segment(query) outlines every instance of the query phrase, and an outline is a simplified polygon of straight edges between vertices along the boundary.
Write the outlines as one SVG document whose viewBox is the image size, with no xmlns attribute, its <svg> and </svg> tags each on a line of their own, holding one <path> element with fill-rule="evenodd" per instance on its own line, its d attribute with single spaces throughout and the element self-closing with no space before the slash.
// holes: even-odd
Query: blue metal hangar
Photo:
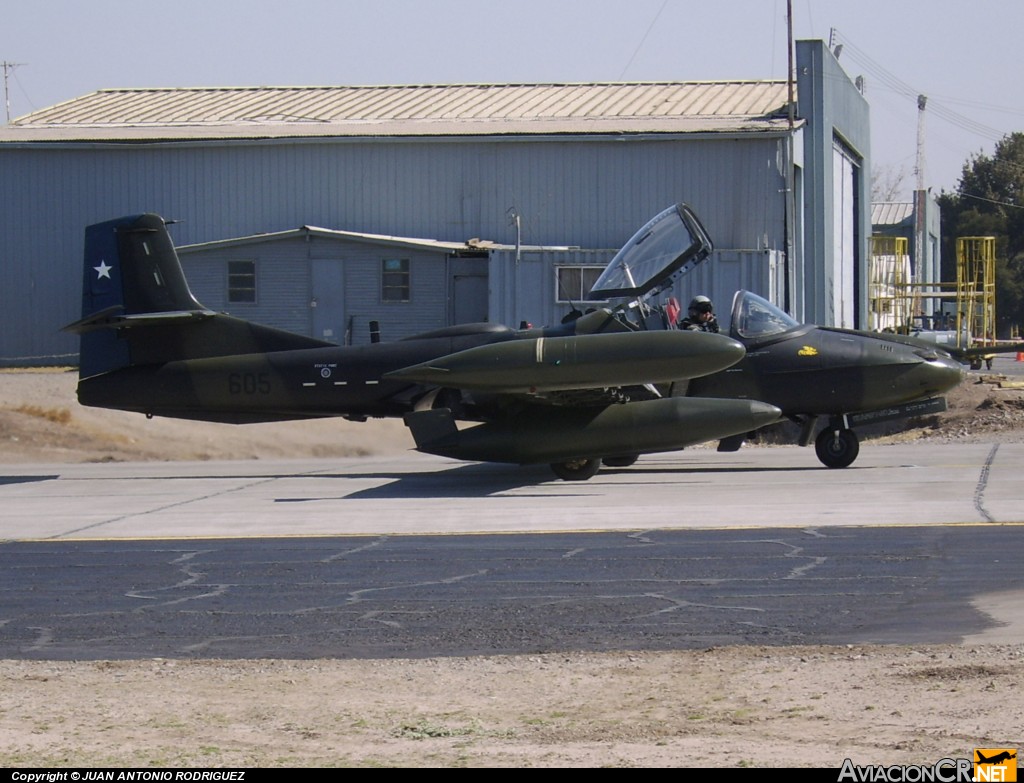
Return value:
<svg viewBox="0 0 1024 783">
<path fill-rule="evenodd" d="M 822 41 L 797 41 L 794 102 L 786 81 L 102 90 L 25 116 L 0 129 L 0 365 L 74 364 L 78 342 L 58 329 L 79 317 L 84 226 L 123 215 L 152 211 L 177 222 L 171 229 L 194 293 L 206 306 L 286 329 L 357 345 L 370 340 L 369 322 L 377 321 L 385 341 L 464 321 L 556 323 L 572 305 L 586 304 L 590 284 L 618 247 L 654 214 L 679 200 L 690 204 L 706 225 L 716 247 L 712 259 L 677 282 L 672 294 L 684 303 L 698 292 L 713 297 L 722 315 L 739 287 L 763 294 L 802 320 L 849 327 L 866 326 L 870 172 L 868 104 Z"/>
</svg>

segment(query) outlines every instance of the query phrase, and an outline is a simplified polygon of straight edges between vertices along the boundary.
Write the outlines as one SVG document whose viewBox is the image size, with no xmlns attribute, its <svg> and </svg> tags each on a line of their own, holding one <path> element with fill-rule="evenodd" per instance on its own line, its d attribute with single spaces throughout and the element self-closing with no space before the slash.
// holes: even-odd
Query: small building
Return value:
<svg viewBox="0 0 1024 783">
<path fill-rule="evenodd" d="M 291 230 L 184 246 L 177 249 L 191 289 L 205 306 L 256 322 L 349 345 L 369 342 L 371 321 L 389 339 L 398 339 L 447 324 L 487 320 L 487 252 L 465 244 L 357 233 L 306 226 Z"/>
</svg>

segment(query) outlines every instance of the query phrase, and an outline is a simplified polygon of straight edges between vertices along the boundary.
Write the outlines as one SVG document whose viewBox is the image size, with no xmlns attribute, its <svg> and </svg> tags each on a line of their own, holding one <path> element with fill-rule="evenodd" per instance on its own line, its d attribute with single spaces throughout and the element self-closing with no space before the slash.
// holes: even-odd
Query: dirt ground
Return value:
<svg viewBox="0 0 1024 783">
<path fill-rule="evenodd" d="M 974 749 L 1024 746 L 1024 643 L 1017 629 L 998 629 L 959 645 L 784 648 L 737 647 L 679 652 L 578 653 L 413 660 L 218 661 L 165 660 L 70 662 L 0 660 L 0 766 L 193 766 L 521 767 L 798 766 L 839 767 L 847 757 L 855 764 L 931 764 L 944 757 L 969 758 Z M 412 445 L 400 422 L 314 422 L 237 427 L 156 419 L 79 407 L 74 398 L 74 373 L 53 371 L 0 371 L 0 461 L 9 463 L 132 460 L 250 459 L 314 455 L 328 457 L 402 452 Z M 950 411 L 881 437 L 880 441 L 922 438 L 956 441 L 1024 442 L 1024 393 L 1006 378 L 973 376 L 949 397 Z"/>
</svg>

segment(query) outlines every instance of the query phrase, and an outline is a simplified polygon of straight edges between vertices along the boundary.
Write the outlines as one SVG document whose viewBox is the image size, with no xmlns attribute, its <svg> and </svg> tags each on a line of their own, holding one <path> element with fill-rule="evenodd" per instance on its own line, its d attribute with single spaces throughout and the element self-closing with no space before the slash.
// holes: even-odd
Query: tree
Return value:
<svg viewBox="0 0 1024 783">
<path fill-rule="evenodd" d="M 996 308 L 999 336 L 1005 336 L 1011 325 L 1024 324 L 1024 133 L 1016 132 L 998 142 L 992 155 L 976 154 L 964 165 L 957 191 L 952 193 L 943 192 L 938 199 L 942 214 L 942 275 L 944 280 L 955 280 L 956 238 L 971 236 L 994 236 L 996 240 Z"/>
<path fill-rule="evenodd" d="M 907 173 L 905 167 L 886 167 L 872 167 L 872 180 L 871 197 L 872 203 L 891 202 L 899 200 L 904 190 L 904 184 L 907 178 Z"/>
</svg>

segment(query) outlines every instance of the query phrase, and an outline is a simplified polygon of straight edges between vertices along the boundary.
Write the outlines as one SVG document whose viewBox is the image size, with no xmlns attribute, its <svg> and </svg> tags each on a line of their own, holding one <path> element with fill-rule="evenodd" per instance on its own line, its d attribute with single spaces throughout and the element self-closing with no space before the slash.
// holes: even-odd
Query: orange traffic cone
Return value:
<svg viewBox="0 0 1024 783">
<path fill-rule="evenodd" d="M 1019 362 L 1024 362 L 1024 352 L 1017 352 L 1016 357 L 1016 361 Z"/>
</svg>

